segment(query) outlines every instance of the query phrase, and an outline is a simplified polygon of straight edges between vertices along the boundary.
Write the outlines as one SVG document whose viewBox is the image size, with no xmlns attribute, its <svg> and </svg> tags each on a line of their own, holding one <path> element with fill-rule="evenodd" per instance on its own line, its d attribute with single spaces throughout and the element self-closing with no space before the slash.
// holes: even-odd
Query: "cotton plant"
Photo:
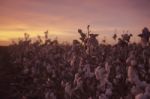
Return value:
<svg viewBox="0 0 150 99">
<path fill-rule="evenodd" d="M 135 84 L 139 82 L 140 82 L 137 72 L 135 68 L 136 68 L 137 62 L 136 60 L 131 60 L 131 66 L 128 67 L 128 80 L 130 83 L 134 83 Z"/>
<path fill-rule="evenodd" d="M 95 76 L 97 80 L 104 83 L 107 82 L 108 79 L 107 76 L 108 78 L 107 73 L 104 67 L 99 66 L 95 68 Z"/>
<path fill-rule="evenodd" d="M 83 68 L 84 76 L 86 78 L 90 78 L 94 76 L 94 74 L 95 73 L 91 72 L 91 69 L 90 64 L 85 64 Z"/>
<path fill-rule="evenodd" d="M 97 34 L 90 34 L 90 36 L 87 40 L 87 45 L 86 43 L 87 47 L 86 52 L 88 55 L 95 55 L 95 53 L 97 50 L 97 48 L 99 44 L 98 45 L 98 40 L 95 38 L 99 35 Z"/>
<path fill-rule="evenodd" d="M 109 86 L 107 89 L 106 85 L 107 86 L 112 84 L 108 81 L 108 75 L 104 67 L 100 67 L 100 66 L 95 69 L 95 74 L 96 78 L 99 82 L 99 85 L 97 87 L 98 89 L 105 92 L 105 94 L 107 94 L 109 96 L 113 95 L 112 94 L 112 86 Z"/>
<path fill-rule="evenodd" d="M 146 27 L 144 27 L 141 34 L 137 35 L 141 38 L 141 44 L 143 48 L 149 45 L 150 32 L 148 28 Z"/>
<path fill-rule="evenodd" d="M 95 51 L 96 51 L 99 44 L 97 39 L 95 38 L 99 35 L 97 34 L 91 33 L 90 26 L 89 24 L 87 27 L 87 32 L 85 33 L 81 30 L 83 29 L 78 29 L 78 32 L 80 35 L 81 36 L 80 39 L 82 42 L 87 54 L 90 55 L 95 55 Z"/>
<path fill-rule="evenodd" d="M 78 73 L 76 73 L 74 77 L 74 81 L 73 84 L 76 85 L 77 83 L 78 78 L 79 80 L 80 74 Z"/>
<path fill-rule="evenodd" d="M 145 81 L 142 81 L 139 79 L 139 77 L 137 73 L 138 71 L 136 71 L 135 67 L 137 64 L 136 60 L 131 60 L 131 66 L 129 66 L 129 68 L 128 68 L 128 80 L 130 83 L 135 84 L 135 88 L 133 86 L 132 89 L 137 91 L 133 91 L 134 94 L 135 96 L 137 94 L 137 92 L 140 93 L 140 91 L 142 91 L 142 89 L 145 89 L 145 88 L 148 84 Z M 136 96 L 136 97 L 139 97 L 139 96 Z M 135 88 L 137 88 L 135 89 Z M 136 92 L 136 94 L 135 93 Z M 134 89 L 133 88 L 134 88 Z M 138 90 L 137 90 L 138 89 Z M 143 96 L 142 96 L 143 97 Z M 138 99 L 138 98 L 137 98 Z"/>
<path fill-rule="evenodd" d="M 45 94 L 45 99 L 57 99 L 54 93 L 55 92 L 53 92 L 50 90 L 48 90 Z"/>
<path fill-rule="evenodd" d="M 110 74 L 110 73 L 112 66 L 109 62 L 105 62 L 105 69 L 107 73 L 107 78 Z"/>
<path fill-rule="evenodd" d="M 72 94 L 72 88 L 70 83 L 68 81 L 65 86 L 65 93 L 66 99 L 67 99 L 71 98 Z"/>
</svg>

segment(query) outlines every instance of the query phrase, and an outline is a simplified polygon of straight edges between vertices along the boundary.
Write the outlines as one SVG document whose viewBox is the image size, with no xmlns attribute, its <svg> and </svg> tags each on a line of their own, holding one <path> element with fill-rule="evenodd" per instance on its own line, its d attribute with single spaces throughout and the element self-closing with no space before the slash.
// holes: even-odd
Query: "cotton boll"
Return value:
<svg viewBox="0 0 150 99">
<path fill-rule="evenodd" d="M 97 67 L 95 70 L 95 75 L 97 80 L 101 79 L 100 78 L 100 70 L 99 72 L 100 67 Z"/>
<path fill-rule="evenodd" d="M 150 85 L 147 85 L 146 89 L 145 87 L 145 92 L 150 93 Z"/>
<path fill-rule="evenodd" d="M 87 98 L 89 99 L 94 99 L 91 97 L 91 96 Z"/>
<path fill-rule="evenodd" d="M 108 74 L 110 72 L 111 64 L 110 66 L 108 62 L 106 62 L 105 65 L 105 69 Z"/>
<path fill-rule="evenodd" d="M 56 76 L 55 70 L 52 70 L 52 78 L 55 78 Z"/>
<path fill-rule="evenodd" d="M 49 99 L 56 99 L 56 97 L 53 92 L 52 94 L 51 92 L 50 96 L 51 98 Z"/>
<path fill-rule="evenodd" d="M 143 92 L 139 87 L 133 86 L 131 90 L 132 95 L 134 95 L 134 96 L 139 94 Z"/>
<path fill-rule="evenodd" d="M 46 67 L 47 72 L 50 73 L 52 72 L 52 67 L 49 63 Z"/>
<path fill-rule="evenodd" d="M 144 95 L 145 97 L 149 97 L 150 99 L 150 85 L 147 85 L 146 89 L 145 87 L 145 91 Z"/>
<path fill-rule="evenodd" d="M 107 97 L 108 96 L 111 96 L 112 94 L 112 90 L 109 88 L 107 88 L 105 93 Z"/>
<path fill-rule="evenodd" d="M 49 91 L 45 93 L 45 99 L 56 99 L 56 97 L 53 92 Z"/>
<path fill-rule="evenodd" d="M 96 68 L 95 71 L 95 75 L 97 80 L 101 80 L 105 78 L 106 76 L 106 72 L 104 68 L 101 68 L 100 66 Z"/>
<path fill-rule="evenodd" d="M 76 88 L 78 89 L 82 88 L 83 82 L 80 76 L 77 80 L 77 84 Z"/>
<path fill-rule="evenodd" d="M 106 95 L 105 94 L 101 94 L 99 97 L 99 99 L 108 99 Z"/>
<path fill-rule="evenodd" d="M 130 54 L 128 58 L 126 59 L 126 63 L 129 64 L 130 64 L 131 60 L 135 57 L 134 54 L 133 50 L 131 53 L 130 51 Z"/>
<path fill-rule="evenodd" d="M 126 64 L 130 64 L 131 58 L 129 56 L 126 61 Z"/>
<path fill-rule="evenodd" d="M 61 86 L 64 87 L 65 87 L 66 83 L 62 80 L 61 82 Z"/>
<path fill-rule="evenodd" d="M 132 67 L 130 65 L 128 69 L 128 75 L 127 73 L 128 77 L 128 81 L 132 83 L 134 82 L 133 77 L 134 79 L 134 71 Z"/>
<path fill-rule="evenodd" d="M 71 96 L 72 92 L 71 87 L 71 85 L 68 81 L 65 86 L 65 93 L 70 96 Z"/>
<path fill-rule="evenodd" d="M 49 99 L 49 94 L 51 93 L 47 92 L 45 94 L 45 99 Z"/>
<path fill-rule="evenodd" d="M 133 84 L 133 83 L 137 84 L 140 83 L 139 77 L 138 76 L 134 67 L 130 66 L 129 66 L 127 74 L 128 78 L 128 81 Z"/>
<path fill-rule="evenodd" d="M 131 60 L 131 66 L 136 66 L 137 65 L 137 61 L 135 60 Z"/>
<path fill-rule="evenodd" d="M 78 83 L 77 82 L 78 77 L 79 79 L 79 73 L 76 73 L 74 79 L 74 84 Z"/>
<path fill-rule="evenodd" d="M 20 99 L 29 99 L 25 96 L 21 96 L 23 97 Z"/>
<path fill-rule="evenodd" d="M 85 78 L 87 78 L 91 76 L 91 73 L 90 64 L 86 64 L 83 69 L 83 70 L 85 73 Z"/>
<path fill-rule="evenodd" d="M 35 67 L 31 67 L 31 71 L 32 75 L 35 75 L 36 73 L 36 68 Z"/>
<path fill-rule="evenodd" d="M 115 76 L 117 77 L 115 78 L 120 79 L 121 78 L 121 74 L 119 74 Z"/>
<path fill-rule="evenodd" d="M 113 83 L 116 84 L 117 84 L 117 79 L 113 79 Z"/>
<path fill-rule="evenodd" d="M 30 71 L 29 70 L 26 66 L 26 68 L 24 68 L 23 73 L 26 74 Z"/>
<path fill-rule="evenodd" d="M 70 61 L 70 65 L 73 66 L 74 66 L 75 58 L 75 56 L 73 56 Z"/>
<path fill-rule="evenodd" d="M 141 93 L 137 95 L 136 94 L 135 99 L 144 99 L 144 97 L 143 93 Z"/>
</svg>

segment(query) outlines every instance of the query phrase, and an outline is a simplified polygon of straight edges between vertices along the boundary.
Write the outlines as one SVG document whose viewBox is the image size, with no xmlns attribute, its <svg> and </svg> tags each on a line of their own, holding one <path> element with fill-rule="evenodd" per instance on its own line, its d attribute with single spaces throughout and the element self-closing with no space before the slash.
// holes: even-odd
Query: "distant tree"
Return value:
<svg viewBox="0 0 150 99">
<path fill-rule="evenodd" d="M 102 41 L 105 45 L 106 42 L 106 38 L 105 35 Z"/>
<path fill-rule="evenodd" d="M 113 38 L 116 42 L 117 36 L 117 34 L 114 34 L 113 37 Z"/>
</svg>

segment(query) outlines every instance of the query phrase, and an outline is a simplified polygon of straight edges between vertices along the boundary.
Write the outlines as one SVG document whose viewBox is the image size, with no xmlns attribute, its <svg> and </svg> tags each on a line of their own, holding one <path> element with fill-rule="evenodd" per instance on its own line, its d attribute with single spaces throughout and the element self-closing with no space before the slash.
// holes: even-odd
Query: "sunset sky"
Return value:
<svg viewBox="0 0 150 99">
<path fill-rule="evenodd" d="M 150 29 L 150 0 L 0 0 L 0 45 L 5 45 L 9 44 L 11 40 L 16 39 L 20 37 L 23 37 L 25 32 L 29 33 L 31 37 L 37 37 L 35 36 L 40 35 L 42 36 L 44 31 L 48 30 L 49 32 L 50 37 L 53 39 L 57 37 L 60 41 L 70 41 L 73 39 L 78 39 L 79 35 L 77 33 L 78 28 L 83 28 L 81 29 L 86 30 L 86 26 L 89 24 L 91 25 L 91 29 L 94 33 L 98 33 L 100 35 L 99 39 L 106 37 L 106 40 L 111 41 L 110 38 L 114 32 L 120 33 L 123 31 L 128 31 L 136 35 L 141 32 L 142 28 L 147 27 Z"/>
</svg>

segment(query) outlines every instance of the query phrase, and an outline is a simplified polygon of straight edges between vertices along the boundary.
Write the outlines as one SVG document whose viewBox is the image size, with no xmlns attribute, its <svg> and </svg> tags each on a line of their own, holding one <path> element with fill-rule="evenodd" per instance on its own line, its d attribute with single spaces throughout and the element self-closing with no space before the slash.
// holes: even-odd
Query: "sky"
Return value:
<svg viewBox="0 0 150 99">
<path fill-rule="evenodd" d="M 150 0 L 0 0 L 0 45 L 6 45 L 10 44 L 12 40 L 15 40 L 24 36 L 24 32 L 30 34 L 30 37 L 35 38 L 39 35 L 43 36 L 45 31 L 49 30 L 49 36 L 52 40 L 56 38 L 62 42 L 70 42 L 74 39 L 79 39 L 79 35 L 77 32 L 78 28 L 83 29 L 86 33 L 86 26 L 91 24 L 91 32 L 99 34 L 98 38 L 100 41 L 105 38 L 110 44 L 112 41 L 112 36 L 114 32 L 120 34 L 124 31 L 128 31 L 134 34 L 133 41 L 138 39 L 135 37 L 140 33 L 143 28 L 146 27 L 150 28 Z"/>
</svg>

